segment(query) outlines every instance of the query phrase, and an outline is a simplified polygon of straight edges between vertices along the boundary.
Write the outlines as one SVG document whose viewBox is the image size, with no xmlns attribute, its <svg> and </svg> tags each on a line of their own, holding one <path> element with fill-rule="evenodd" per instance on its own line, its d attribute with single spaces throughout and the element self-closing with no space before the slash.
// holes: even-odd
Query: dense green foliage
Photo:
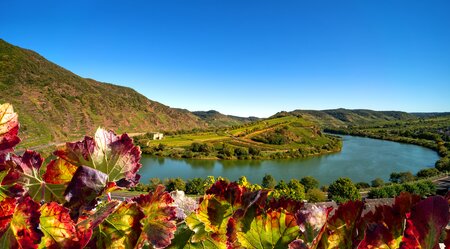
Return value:
<svg viewBox="0 0 450 249">
<path fill-rule="evenodd" d="M 417 181 L 417 182 L 398 184 L 393 184 L 385 186 L 378 188 L 374 188 L 369 191 L 368 196 L 370 198 L 391 198 L 400 195 L 401 192 L 407 192 L 418 195 L 423 196 L 427 196 L 434 195 L 436 191 L 436 186 L 430 181 Z"/>
<path fill-rule="evenodd" d="M 319 181 L 313 177 L 311 176 L 307 176 L 300 179 L 300 183 L 305 187 L 305 191 L 307 192 L 312 189 L 320 187 L 319 186 Z"/>
<path fill-rule="evenodd" d="M 344 177 L 340 177 L 329 186 L 328 190 L 329 198 L 336 201 L 336 202 L 341 203 L 345 202 L 349 200 L 357 200 L 361 199 L 361 197 L 358 191 L 358 190 L 351 180 L 351 179 Z"/>
<path fill-rule="evenodd" d="M 261 186 L 264 188 L 270 189 L 274 189 L 277 184 L 276 180 L 275 179 L 272 175 L 268 174 L 264 174 L 266 175 L 263 177 Z"/>
</svg>

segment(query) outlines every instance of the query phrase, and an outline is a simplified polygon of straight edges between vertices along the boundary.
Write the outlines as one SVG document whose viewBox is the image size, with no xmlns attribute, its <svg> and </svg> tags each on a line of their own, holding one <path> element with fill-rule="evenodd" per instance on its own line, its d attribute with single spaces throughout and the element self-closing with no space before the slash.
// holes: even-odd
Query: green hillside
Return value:
<svg viewBox="0 0 450 249">
<path fill-rule="evenodd" d="M 96 128 L 100 126 L 120 132 L 126 132 L 130 133 L 160 130 L 176 130 L 198 128 L 203 128 L 208 125 L 199 118 L 186 110 L 174 109 L 148 99 L 131 88 L 114 85 L 80 77 L 69 71 L 47 60 L 35 52 L 12 45 L 0 39 L 0 103 L 8 102 L 12 104 L 19 115 L 21 126 L 21 131 L 20 135 L 23 140 L 22 146 L 27 147 L 80 138 L 86 134 L 93 134 Z"/>
<path fill-rule="evenodd" d="M 323 127 L 345 127 L 351 125 L 361 125 L 370 124 L 374 122 L 386 121 L 399 120 L 411 120 L 419 118 L 415 115 L 404 112 L 398 111 L 375 111 L 371 110 L 359 109 L 352 110 L 340 108 L 341 109 L 321 110 L 322 111 L 314 110 L 296 110 L 289 112 L 279 112 L 272 117 L 280 117 L 288 115 L 295 115 L 300 116 L 318 123 Z"/>
<path fill-rule="evenodd" d="M 199 111 L 191 112 L 206 122 L 211 126 L 216 127 L 223 127 L 241 125 L 245 123 L 248 123 L 260 120 L 260 118 L 254 117 L 241 117 L 230 115 L 225 115 L 221 113 L 214 110 L 209 110 L 211 111 Z"/>
</svg>

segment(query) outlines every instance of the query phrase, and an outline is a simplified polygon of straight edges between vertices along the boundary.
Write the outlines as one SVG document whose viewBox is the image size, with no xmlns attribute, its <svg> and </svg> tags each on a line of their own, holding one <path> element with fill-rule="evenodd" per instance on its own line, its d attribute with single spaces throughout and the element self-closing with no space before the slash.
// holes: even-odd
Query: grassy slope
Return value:
<svg viewBox="0 0 450 249">
<path fill-rule="evenodd" d="M 47 60 L 35 52 L 14 46 L 0 39 L 0 102 L 11 102 L 19 116 L 21 124 L 21 136 L 24 141 L 21 145 L 25 147 L 49 143 L 50 141 L 59 142 L 71 139 L 78 139 L 87 134 L 92 134 L 98 126 L 106 127 L 119 132 L 142 132 L 156 130 L 173 130 L 199 128 L 206 127 L 206 123 L 188 111 L 175 109 L 150 100 L 130 88 L 118 86 L 80 77 L 65 69 Z"/>
<path fill-rule="evenodd" d="M 191 112 L 206 122 L 211 126 L 216 127 L 221 127 L 236 126 L 260 120 L 259 118 L 253 117 L 240 117 L 229 115 L 225 115 L 213 110 L 209 110 L 211 111 L 199 111 Z"/>
</svg>

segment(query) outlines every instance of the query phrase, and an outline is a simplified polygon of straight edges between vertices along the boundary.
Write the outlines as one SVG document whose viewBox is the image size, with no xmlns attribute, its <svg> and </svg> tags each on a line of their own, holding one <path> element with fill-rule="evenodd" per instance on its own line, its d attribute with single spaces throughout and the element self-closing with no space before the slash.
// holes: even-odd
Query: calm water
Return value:
<svg viewBox="0 0 450 249">
<path fill-rule="evenodd" d="M 378 177 L 388 181 L 391 172 L 408 171 L 415 173 L 422 168 L 434 166 L 435 161 L 439 159 L 437 153 L 427 148 L 413 145 L 373 139 L 349 136 L 343 136 L 343 150 L 338 153 L 305 159 L 261 160 L 196 160 L 161 158 L 151 157 L 143 155 L 141 162 L 143 166 L 140 171 L 142 183 L 147 183 L 149 178 L 155 177 L 162 178 L 179 177 L 186 179 L 195 177 L 222 176 L 232 180 L 237 180 L 240 176 L 245 175 L 251 183 L 260 183 L 266 173 L 272 174 L 277 180 L 288 180 L 310 175 L 318 179 L 321 184 L 329 184 L 341 176 L 348 176 L 355 182 L 363 181 L 368 182 Z"/>
</svg>

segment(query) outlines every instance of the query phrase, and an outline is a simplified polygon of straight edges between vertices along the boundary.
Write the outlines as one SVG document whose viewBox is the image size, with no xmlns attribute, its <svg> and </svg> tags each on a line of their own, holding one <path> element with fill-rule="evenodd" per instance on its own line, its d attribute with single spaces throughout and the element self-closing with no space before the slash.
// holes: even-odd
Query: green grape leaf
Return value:
<svg viewBox="0 0 450 249">
<path fill-rule="evenodd" d="M 69 210 L 61 205 L 55 202 L 51 202 L 43 205 L 40 209 L 41 213 L 40 219 L 40 229 L 44 235 L 38 248 L 82 248 L 84 243 L 78 237 L 78 235 L 74 221 L 70 217 Z"/>
<path fill-rule="evenodd" d="M 295 240 L 299 236 L 300 230 L 295 218 L 294 214 L 284 209 L 270 210 L 257 214 L 254 208 L 248 210 L 247 214 L 243 217 L 238 219 L 231 218 L 229 222 L 229 243 L 232 247 L 245 248 L 256 248 L 260 249 L 271 248 L 288 248 L 289 244 Z"/>
<path fill-rule="evenodd" d="M 442 196 L 432 196 L 420 202 L 413 206 L 410 213 L 407 217 L 406 226 L 403 239 L 400 248 L 404 249 L 413 248 L 431 249 L 437 247 L 441 233 L 449 221 L 449 209 L 447 201 Z"/>
<path fill-rule="evenodd" d="M 142 226 L 140 222 L 144 215 L 136 203 L 132 202 L 122 202 L 119 207 L 94 229 L 92 238 L 86 248 L 134 248 L 142 231 Z"/>
<path fill-rule="evenodd" d="M 20 138 L 17 136 L 19 128 L 18 115 L 15 113 L 11 104 L 6 103 L 0 105 L 0 156 L 13 151 L 14 146 L 20 142 Z"/>
<path fill-rule="evenodd" d="M 191 239 L 195 232 L 188 228 L 185 224 L 181 224 L 177 229 L 177 230 L 171 244 L 169 245 L 168 249 L 223 249 L 227 248 L 225 243 L 218 242 L 211 237 L 208 237 L 201 241 L 195 243 L 191 241 Z"/>
<path fill-rule="evenodd" d="M 40 205 L 32 200 L 30 197 L 26 197 L 19 201 L 12 198 L 5 198 L 0 204 L 0 245 L 4 248 L 37 248 L 43 235 L 39 228 Z"/>
<path fill-rule="evenodd" d="M 172 239 L 176 230 L 176 207 L 172 204 L 173 200 L 169 193 L 165 192 L 163 186 L 159 185 L 154 192 L 145 195 L 141 195 L 132 199 L 134 201 L 138 204 L 144 214 L 144 218 L 140 220 L 142 227 L 142 232 L 138 240 L 138 246 L 142 246 L 148 243 L 152 246 L 158 248 L 164 248 L 171 244 Z"/>
</svg>

